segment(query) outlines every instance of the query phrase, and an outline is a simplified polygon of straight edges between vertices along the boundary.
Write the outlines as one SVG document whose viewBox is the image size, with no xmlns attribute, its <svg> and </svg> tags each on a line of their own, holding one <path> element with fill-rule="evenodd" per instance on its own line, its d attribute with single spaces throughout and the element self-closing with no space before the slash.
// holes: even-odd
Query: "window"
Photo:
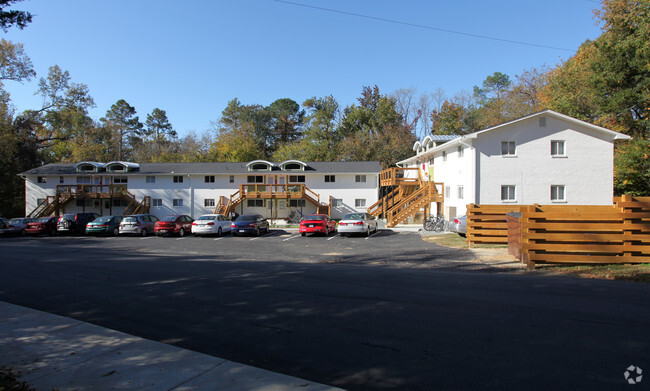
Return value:
<svg viewBox="0 0 650 391">
<path fill-rule="evenodd" d="M 332 207 L 339 207 L 343 206 L 343 204 L 342 199 L 340 199 L 332 198 Z"/>
<path fill-rule="evenodd" d="M 563 185 L 552 185 L 551 188 L 551 201 L 554 202 L 564 202 L 566 201 L 565 192 L 565 186 Z"/>
<path fill-rule="evenodd" d="M 76 183 L 79 184 L 91 184 L 91 178 L 86 176 L 80 176 L 82 177 L 77 177 Z"/>
<path fill-rule="evenodd" d="M 465 157 L 464 156 L 464 148 L 461 146 L 460 145 L 457 149 L 458 153 L 458 157 L 461 158 Z"/>
<path fill-rule="evenodd" d="M 183 199 L 173 199 L 173 206 L 176 207 L 182 207 L 183 205 Z"/>
<path fill-rule="evenodd" d="M 116 184 L 124 184 L 128 183 L 128 177 L 124 176 L 120 177 L 113 177 L 113 183 Z"/>
<path fill-rule="evenodd" d="M 552 140 L 551 143 L 551 156 L 556 157 L 566 156 L 565 153 L 565 142 L 562 140 Z"/>
<path fill-rule="evenodd" d="M 249 175 L 247 178 L 247 183 L 263 183 L 264 179 L 265 178 L 261 175 L 255 176 L 257 175 Z"/>
<path fill-rule="evenodd" d="M 516 152 L 515 146 L 515 142 L 513 141 L 502 141 L 501 144 L 501 154 L 504 156 L 515 156 Z"/>
<path fill-rule="evenodd" d="M 444 193 L 445 191 L 445 198 L 450 198 L 450 192 L 451 194 L 450 186 L 445 186 Z"/>
<path fill-rule="evenodd" d="M 464 186 L 459 186 L 458 185 L 457 190 L 458 199 L 464 199 Z"/>
<path fill-rule="evenodd" d="M 289 207 L 305 207 L 306 204 L 304 199 L 291 199 L 293 200 L 289 200 Z"/>
<path fill-rule="evenodd" d="M 157 207 L 161 207 L 163 206 L 162 201 L 162 199 L 152 199 L 152 206 Z"/>
<path fill-rule="evenodd" d="M 303 168 L 303 166 L 299 164 L 295 163 L 289 163 L 284 165 L 284 169 L 285 171 L 296 170 L 302 170 Z"/>
<path fill-rule="evenodd" d="M 155 176 L 146 176 L 146 183 L 155 183 Z"/>
<path fill-rule="evenodd" d="M 229 183 L 234 183 L 234 175 L 230 175 L 229 178 Z"/>
<path fill-rule="evenodd" d="M 358 208 L 362 208 L 366 207 L 366 199 L 355 199 L 355 207 Z"/>
<path fill-rule="evenodd" d="M 289 178 L 289 182 L 292 183 L 304 183 L 305 181 L 305 176 L 303 175 L 290 175 Z"/>
<path fill-rule="evenodd" d="M 79 207 L 88 207 L 92 205 L 92 200 L 87 198 L 85 199 L 77 199 L 76 202 L 76 206 Z"/>
<path fill-rule="evenodd" d="M 207 207 L 214 207 L 215 205 L 215 199 L 204 199 L 204 206 Z"/>
<path fill-rule="evenodd" d="M 254 164 L 251 166 L 251 170 L 269 170 L 269 165 L 262 163 L 256 163 L 258 164 Z"/>
<path fill-rule="evenodd" d="M 112 201 L 112 205 L 115 207 L 127 206 L 128 204 L 128 202 L 124 200 L 118 199 L 113 199 Z"/>
<path fill-rule="evenodd" d="M 250 207 L 264 207 L 264 200 L 262 199 L 248 199 L 247 202 L 247 206 Z"/>
<path fill-rule="evenodd" d="M 173 183 L 183 183 L 183 176 L 173 176 Z"/>
<path fill-rule="evenodd" d="M 446 151 L 443 151 L 442 154 L 442 159 L 443 161 L 447 161 L 447 155 Z"/>
<path fill-rule="evenodd" d="M 60 184 L 63 184 L 64 182 L 64 177 L 62 176 L 60 176 L 59 181 Z"/>
<path fill-rule="evenodd" d="M 501 201 L 504 202 L 509 202 L 516 201 L 516 191 L 515 193 L 516 187 L 513 185 L 502 185 L 501 188 Z"/>
<path fill-rule="evenodd" d="M 37 179 L 37 183 L 45 183 L 47 182 L 47 178 L 42 176 L 38 176 Z"/>
<path fill-rule="evenodd" d="M 360 183 L 365 183 L 366 181 L 366 175 L 355 175 L 355 182 Z"/>
<path fill-rule="evenodd" d="M 206 183 L 214 183 L 215 181 L 215 176 L 205 176 L 204 181 Z"/>
<path fill-rule="evenodd" d="M 335 182 L 335 175 L 325 175 L 325 182 Z"/>
</svg>

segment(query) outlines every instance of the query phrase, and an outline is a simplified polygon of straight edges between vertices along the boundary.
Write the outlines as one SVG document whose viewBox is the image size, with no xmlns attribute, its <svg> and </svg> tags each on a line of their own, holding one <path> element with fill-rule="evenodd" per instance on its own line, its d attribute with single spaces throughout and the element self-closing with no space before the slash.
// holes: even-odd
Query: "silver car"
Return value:
<svg viewBox="0 0 650 391">
<path fill-rule="evenodd" d="M 150 215 L 143 214 L 139 215 L 132 215 L 124 217 L 121 222 L 119 226 L 119 235 L 135 234 L 143 236 L 147 236 L 149 234 L 153 234 L 154 232 L 155 223 L 159 220 L 156 216 Z"/>
<path fill-rule="evenodd" d="M 457 217 L 450 221 L 449 226 L 449 231 L 452 232 L 458 233 L 461 237 L 465 237 L 466 235 L 467 222 L 466 221 L 466 215 L 461 216 Z"/>
<path fill-rule="evenodd" d="M 371 233 L 377 232 L 377 222 L 370 214 L 361 212 L 359 213 L 352 213 L 344 215 L 343 219 L 338 222 L 338 231 L 342 237 L 348 234 L 357 233 L 364 234 L 369 237 Z"/>
<path fill-rule="evenodd" d="M 197 236 L 202 235 L 210 235 L 214 234 L 221 236 L 223 233 L 231 231 L 231 221 L 222 214 L 209 214 L 207 215 L 202 215 L 192 223 L 192 233 Z"/>
<path fill-rule="evenodd" d="M 3 229 L 4 235 L 17 234 L 21 235 L 25 235 L 26 224 L 34 221 L 35 219 L 27 217 L 22 218 L 14 218 L 9 220 L 5 222 L 6 228 Z"/>
</svg>

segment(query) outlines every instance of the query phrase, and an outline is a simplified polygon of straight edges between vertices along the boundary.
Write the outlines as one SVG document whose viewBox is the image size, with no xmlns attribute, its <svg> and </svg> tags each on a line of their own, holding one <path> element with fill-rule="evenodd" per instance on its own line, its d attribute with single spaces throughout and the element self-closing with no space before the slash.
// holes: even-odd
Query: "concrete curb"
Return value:
<svg viewBox="0 0 650 391">
<path fill-rule="evenodd" d="M 292 390 L 323 391 L 340 389 L 276 373 L 137 337 L 83 322 L 11 304 L 0 302 L 0 364 L 21 372 L 19 380 L 26 382 L 37 390 L 81 391 L 102 389 L 129 390 L 163 390 L 186 391 L 213 390 L 254 390 L 275 391 Z"/>
</svg>

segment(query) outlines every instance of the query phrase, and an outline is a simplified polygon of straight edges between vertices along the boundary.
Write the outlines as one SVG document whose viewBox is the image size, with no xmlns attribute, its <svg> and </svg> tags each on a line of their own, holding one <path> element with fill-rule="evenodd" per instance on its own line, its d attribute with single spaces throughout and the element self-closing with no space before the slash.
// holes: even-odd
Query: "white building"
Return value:
<svg viewBox="0 0 650 391">
<path fill-rule="evenodd" d="M 630 137 L 550 110 L 546 110 L 516 120 L 463 136 L 436 138 L 428 137 L 414 145 L 415 156 L 397 163 L 402 168 L 417 168 L 424 178 L 444 183 L 444 212 L 447 218 L 465 214 L 467 204 L 539 204 L 610 205 L 613 201 L 613 176 L 614 140 L 628 140 Z M 405 171 L 405 175 L 416 175 L 417 171 Z"/>
<path fill-rule="evenodd" d="M 349 212 L 364 211 L 378 199 L 380 164 L 376 162 L 303 162 L 294 160 L 278 163 L 259 160 L 246 163 L 177 163 L 83 162 L 75 164 L 50 164 L 21 173 L 25 181 L 25 215 L 66 213 L 77 212 L 94 212 L 104 215 L 113 215 L 136 210 L 136 202 L 142 204 L 145 199 L 150 213 L 159 217 L 172 214 L 186 214 L 195 218 L 203 214 L 213 213 L 217 207 L 230 203 L 231 209 L 239 214 L 258 213 L 270 218 L 286 219 L 293 210 L 301 213 L 328 212 L 335 219 Z"/>
</svg>

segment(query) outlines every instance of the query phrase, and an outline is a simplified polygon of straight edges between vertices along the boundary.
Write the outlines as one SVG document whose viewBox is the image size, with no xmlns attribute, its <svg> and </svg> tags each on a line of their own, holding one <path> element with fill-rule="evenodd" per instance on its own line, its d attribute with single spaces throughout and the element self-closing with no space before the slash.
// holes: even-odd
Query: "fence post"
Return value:
<svg viewBox="0 0 650 391">
<path fill-rule="evenodd" d="M 623 205 L 618 207 L 621 209 L 622 217 L 623 248 L 622 257 L 624 261 L 620 263 L 627 263 L 625 258 L 629 258 L 633 256 L 633 242 L 631 237 L 633 234 L 633 230 L 629 227 L 634 223 L 633 220 L 629 215 L 633 212 L 633 206 L 627 206 L 624 204 L 629 203 L 634 201 L 633 197 L 629 194 L 625 194 L 619 199 Z"/>
<path fill-rule="evenodd" d="M 467 205 L 467 209 L 466 230 L 466 242 L 468 243 L 468 247 L 470 248 L 474 248 L 474 244 L 473 240 L 472 225 L 475 209 L 475 204 L 471 203 L 472 204 Z"/>
<path fill-rule="evenodd" d="M 530 242 L 529 236 L 530 230 L 530 213 L 534 213 L 536 209 L 536 205 L 532 205 L 524 207 L 520 209 L 522 214 L 520 220 L 521 224 L 520 231 L 520 237 L 521 259 L 522 263 L 526 264 L 528 270 L 535 270 L 535 262 L 530 260 L 531 250 L 529 250 L 528 245 Z"/>
</svg>

